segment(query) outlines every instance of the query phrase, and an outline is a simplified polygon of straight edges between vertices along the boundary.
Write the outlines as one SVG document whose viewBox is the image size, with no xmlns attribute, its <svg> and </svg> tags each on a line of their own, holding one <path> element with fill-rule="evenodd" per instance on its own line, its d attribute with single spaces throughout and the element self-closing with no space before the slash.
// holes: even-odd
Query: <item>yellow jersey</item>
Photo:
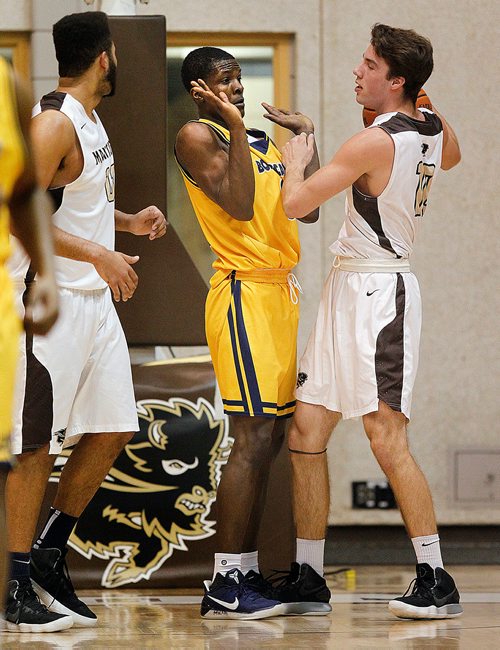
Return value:
<svg viewBox="0 0 500 650">
<path fill-rule="evenodd" d="M 24 168 L 24 142 L 20 128 L 16 108 L 17 104 L 11 71 L 9 65 L 6 60 L 0 57 L 0 265 L 4 264 L 10 252 L 9 241 L 9 215 L 7 203 L 11 195 L 15 183 Z"/>
<path fill-rule="evenodd" d="M 215 274 L 211 281 L 212 286 L 216 285 L 222 277 L 233 271 L 249 272 L 258 269 L 291 269 L 299 262 L 300 250 L 297 222 L 287 218 L 282 205 L 281 190 L 282 181 L 285 171 L 280 152 L 270 138 L 262 131 L 254 129 L 246 129 L 255 179 L 254 217 L 249 221 L 240 221 L 234 218 L 208 197 L 184 168 L 178 163 L 194 210 L 203 232 L 217 258 L 213 264 L 214 268 L 220 272 Z M 230 145 L 230 131 L 215 122 L 200 118 L 199 122 L 207 124 L 223 142 Z"/>
</svg>

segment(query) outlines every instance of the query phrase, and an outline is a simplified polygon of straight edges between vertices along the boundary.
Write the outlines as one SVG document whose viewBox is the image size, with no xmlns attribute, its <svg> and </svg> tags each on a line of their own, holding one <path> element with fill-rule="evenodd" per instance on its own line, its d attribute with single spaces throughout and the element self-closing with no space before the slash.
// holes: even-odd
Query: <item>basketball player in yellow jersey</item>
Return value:
<svg viewBox="0 0 500 650">
<path fill-rule="evenodd" d="M 184 125 L 178 133 L 175 152 L 193 207 L 205 236 L 217 258 L 206 305 L 206 334 L 225 411 L 230 417 L 234 444 L 217 492 L 218 544 L 212 581 L 205 581 L 206 590 L 201 607 L 202 617 L 256 619 L 285 613 L 285 607 L 273 598 L 259 571 L 256 541 L 271 463 L 283 441 L 285 420 L 295 409 L 296 343 L 298 316 L 297 283 L 291 271 L 299 259 L 298 229 L 284 214 L 281 199 L 281 186 L 284 170 L 279 151 L 264 132 L 245 128 L 243 120 L 245 108 L 240 66 L 231 54 L 217 48 L 203 47 L 193 51 L 184 60 L 181 73 L 184 85 L 196 104 L 200 119 Z M 301 113 L 292 113 L 264 104 L 267 118 L 297 134 L 314 132 L 312 121 Z M 316 152 L 307 173 L 315 171 L 320 164 Z M 319 211 L 313 211 L 303 221 L 317 221 Z"/>
<path fill-rule="evenodd" d="M 19 319 L 15 310 L 11 283 L 5 264 L 9 251 L 9 224 L 35 261 L 40 280 L 27 298 L 26 325 L 34 332 L 42 334 L 48 331 L 57 318 L 57 297 L 53 268 L 50 223 L 51 214 L 48 203 L 45 209 L 39 204 L 34 209 L 33 202 L 37 194 L 26 135 L 29 122 L 31 105 L 29 95 L 21 84 L 15 81 L 13 73 L 7 62 L 0 56 L 0 611 L 3 611 L 3 599 L 5 591 L 5 563 L 6 553 L 4 497 L 5 482 L 10 462 L 10 449 L 9 438 L 16 363 L 18 349 Z M 35 307 L 37 319 L 33 320 L 33 307 Z M 44 196 L 37 196 L 37 201 L 43 202 Z"/>
</svg>

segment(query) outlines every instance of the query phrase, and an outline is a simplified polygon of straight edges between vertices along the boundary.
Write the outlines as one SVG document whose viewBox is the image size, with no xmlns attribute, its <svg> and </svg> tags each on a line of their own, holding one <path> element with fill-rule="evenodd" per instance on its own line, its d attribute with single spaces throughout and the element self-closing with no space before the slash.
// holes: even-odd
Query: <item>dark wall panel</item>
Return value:
<svg viewBox="0 0 500 650">
<path fill-rule="evenodd" d="M 131 214 L 154 203 L 166 214 L 167 180 L 167 155 L 172 155 L 167 148 L 166 24 L 164 16 L 119 17 L 113 16 L 109 18 L 118 58 L 117 92 L 113 98 L 105 98 L 97 110 L 109 135 L 114 154 L 116 173 L 116 208 Z M 152 243 L 147 237 L 136 237 L 127 233 L 117 233 L 116 249 L 129 254 L 139 254 L 140 260 L 134 267 L 139 275 L 139 286 L 132 300 L 117 306 L 129 345 L 205 345 L 204 320 L 204 305 L 207 287 L 171 224 L 166 236 Z"/>
</svg>

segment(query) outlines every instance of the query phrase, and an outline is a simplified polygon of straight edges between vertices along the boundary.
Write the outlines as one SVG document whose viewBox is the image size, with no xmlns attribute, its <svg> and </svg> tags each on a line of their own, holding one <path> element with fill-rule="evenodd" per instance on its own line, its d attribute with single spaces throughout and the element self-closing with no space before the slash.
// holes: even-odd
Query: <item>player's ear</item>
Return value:
<svg viewBox="0 0 500 650">
<path fill-rule="evenodd" d="M 200 103 L 204 101 L 204 99 L 203 98 L 195 88 L 190 89 L 190 93 L 192 97 L 196 103 Z"/>
<path fill-rule="evenodd" d="M 396 76 L 391 79 L 391 86 L 393 89 L 397 89 L 402 88 L 405 82 L 405 78 L 400 76 Z"/>
</svg>

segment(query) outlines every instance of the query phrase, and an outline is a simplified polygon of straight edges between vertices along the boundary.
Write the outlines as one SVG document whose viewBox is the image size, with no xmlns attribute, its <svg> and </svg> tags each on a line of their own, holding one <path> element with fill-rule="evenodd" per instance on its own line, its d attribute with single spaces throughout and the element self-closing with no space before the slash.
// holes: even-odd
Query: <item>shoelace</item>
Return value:
<svg viewBox="0 0 500 650">
<path fill-rule="evenodd" d="M 420 595 L 428 598 L 433 599 L 433 597 L 431 589 L 422 579 L 417 577 L 412 580 L 405 593 L 402 597 L 406 597 L 408 594 L 412 595 Z"/>
<path fill-rule="evenodd" d="M 22 611 L 25 604 L 29 606 L 33 611 L 37 613 L 41 611 L 45 611 L 46 607 L 41 602 L 38 596 L 34 590 L 30 582 L 23 583 L 25 584 L 20 583 L 18 587 L 14 593 L 14 597 L 17 598 L 20 596 L 21 606 L 18 611 Z"/>
<path fill-rule="evenodd" d="M 299 282 L 295 275 L 291 271 L 287 276 L 287 280 L 289 288 L 291 302 L 294 304 L 297 304 L 299 300 L 299 296 L 298 293 L 304 293 Z"/>
<path fill-rule="evenodd" d="M 60 575 L 63 579 L 59 583 L 58 593 L 62 589 L 68 594 L 74 594 L 75 591 L 70 577 L 69 572 L 66 561 L 64 555 L 61 556 L 54 565 L 54 572 L 55 576 Z"/>
<path fill-rule="evenodd" d="M 279 588 L 291 583 L 291 570 L 272 570 L 271 575 L 267 578 L 267 582 L 271 584 L 273 588 Z"/>
</svg>

